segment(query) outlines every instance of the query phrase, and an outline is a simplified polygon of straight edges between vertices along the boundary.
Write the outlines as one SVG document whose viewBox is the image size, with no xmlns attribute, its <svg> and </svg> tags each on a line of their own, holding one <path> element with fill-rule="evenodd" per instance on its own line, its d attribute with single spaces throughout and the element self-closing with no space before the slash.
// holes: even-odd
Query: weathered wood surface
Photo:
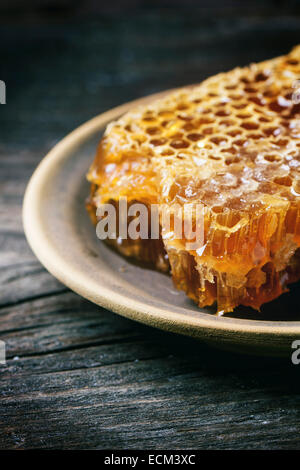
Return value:
<svg viewBox="0 0 300 470">
<path fill-rule="evenodd" d="M 153 11 L 101 17 L 92 21 L 43 24 L 5 25 L 0 29 L 1 78 L 7 82 L 8 104 L 0 108 L 0 339 L 6 341 L 8 358 L 6 366 L 0 366 L 0 449 L 59 448 L 69 449 L 94 448 L 263 449 L 300 449 L 300 366 L 295 366 L 287 359 L 269 359 L 241 356 L 216 350 L 189 339 L 157 331 L 120 317 L 86 301 L 67 289 L 46 272 L 31 252 L 23 235 L 21 219 L 22 198 L 28 178 L 41 158 L 54 143 L 78 124 L 98 113 L 122 102 L 162 89 L 198 81 L 212 73 L 281 53 L 299 41 L 300 20 L 295 12 L 283 16 L 281 7 L 268 12 L 269 16 L 210 17 L 207 21 L 198 10 L 191 14 L 185 10 Z"/>
</svg>

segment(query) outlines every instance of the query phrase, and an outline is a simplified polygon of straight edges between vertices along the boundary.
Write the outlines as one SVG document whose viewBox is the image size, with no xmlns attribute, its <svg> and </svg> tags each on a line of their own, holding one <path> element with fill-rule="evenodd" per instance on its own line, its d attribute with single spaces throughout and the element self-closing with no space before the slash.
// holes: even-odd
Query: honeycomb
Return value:
<svg viewBox="0 0 300 470">
<path fill-rule="evenodd" d="M 300 278 L 300 104 L 295 104 L 292 97 L 294 83 L 300 76 L 300 46 L 296 46 L 288 55 L 216 75 L 195 86 L 179 89 L 152 103 L 135 108 L 107 127 L 88 175 L 88 179 L 92 184 L 87 208 L 96 223 L 95 210 L 100 204 L 110 201 L 117 205 L 123 195 L 130 203 L 137 201 L 149 205 L 155 203 L 175 211 L 177 206 L 196 201 L 204 205 L 204 246 L 199 250 L 188 249 L 185 238 L 179 240 L 161 233 L 160 240 L 121 240 L 111 241 L 122 254 L 154 263 L 157 269 L 170 270 L 175 285 L 203 307 L 216 303 L 218 314 L 228 313 L 240 304 L 259 309 L 262 304 L 275 298 L 287 290 L 286 286 Z"/>
</svg>

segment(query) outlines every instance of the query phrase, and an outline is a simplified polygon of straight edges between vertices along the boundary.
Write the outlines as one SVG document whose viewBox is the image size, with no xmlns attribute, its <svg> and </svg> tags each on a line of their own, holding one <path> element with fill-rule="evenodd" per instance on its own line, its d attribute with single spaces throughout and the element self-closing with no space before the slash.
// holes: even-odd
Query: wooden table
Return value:
<svg viewBox="0 0 300 470">
<path fill-rule="evenodd" d="M 52 145 L 79 124 L 96 114 L 128 100 L 163 89 L 199 81 L 212 73 L 285 52 L 299 40 L 300 19 L 293 10 L 283 15 L 280 6 L 270 14 L 259 10 L 248 15 L 205 17 L 205 12 L 170 9 L 134 12 L 82 20 L 3 24 L 0 30 L 1 78 L 7 82 L 7 104 L 0 109 L 0 339 L 6 342 L 8 364 L 0 366 L 0 447 L 7 449 L 49 448 L 150 449 L 288 449 L 300 448 L 300 400 L 299 389 L 300 366 L 294 366 L 289 359 L 272 359 L 244 356 L 216 350 L 189 339 L 157 331 L 130 321 L 98 307 L 81 298 L 56 281 L 40 264 L 30 250 L 23 235 L 21 216 L 22 197 L 29 177 L 40 160 Z"/>
</svg>

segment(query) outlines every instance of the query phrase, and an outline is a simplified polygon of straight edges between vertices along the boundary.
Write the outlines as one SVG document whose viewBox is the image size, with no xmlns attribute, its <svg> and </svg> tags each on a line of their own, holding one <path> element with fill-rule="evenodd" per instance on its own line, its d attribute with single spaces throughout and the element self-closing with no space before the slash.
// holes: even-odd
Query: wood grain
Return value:
<svg viewBox="0 0 300 470">
<path fill-rule="evenodd" d="M 133 322 L 93 305 L 68 290 L 45 271 L 31 252 L 24 238 L 21 219 L 22 198 L 28 179 L 41 158 L 51 146 L 74 127 L 92 116 L 123 102 L 163 89 L 198 81 L 212 73 L 285 52 L 298 41 L 300 19 L 296 14 L 285 16 L 279 8 L 270 8 L 267 16 L 212 17 L 207 21 L 197 9 L 197 14 L 174 8 L 172 12 L 143 10 L 135 15 L 101 16 L 93 21 L 4 26 L 0 31 L 1 77 L 7 81 L 8 104 L 0 109 L 0 339 L 7 342 L 7 366 L 0 366 L 0 449 L 60 448 L 69 449 L 168 449 L 300 449 L 300 369 L 287 359 L 266 359 L 232 354 L 210 348 L 193 340 L 157 331 Z"/>
</svg>

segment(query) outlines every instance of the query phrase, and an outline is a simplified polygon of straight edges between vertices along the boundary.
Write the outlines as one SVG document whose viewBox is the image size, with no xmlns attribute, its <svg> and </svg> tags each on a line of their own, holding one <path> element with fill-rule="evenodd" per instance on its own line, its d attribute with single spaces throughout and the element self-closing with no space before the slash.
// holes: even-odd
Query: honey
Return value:
<svg viewBox="0 0 300 470">
<path fill-rule="evenodd" d="M 300 279 L 300 105 L 292 101 L 293 85 L 300 75 L 300 45 L 285 56 L 217 75 L 196 86 L 181 89 L 147 105 L 132 110 L 107 127 L 88 175 L 88 179 L 92 183 L 88 209 L 96 223 L 95 210 L 101 204 L 112 200 L 116 204 L 124 195 L 129 202 L 140 201 L 148 206 L 152 204 L 166 205 L 170 208 L 192 202 L 199 202 L 205 206 L 204 245 L 200 250 L 187 250 L 186 239 L 176 244 L 172 238 L 155 240 L 127 240 L 119 243 L 111 241 L 122 254 L 153 263 L 157 269 L 170 270 L 174 283 L 202 307 L 216 303 L 218 312 L 229 312 L 239 305 L 247 305 L 256 309 L 285 292 L 288 284 Z"/>
</svg>

